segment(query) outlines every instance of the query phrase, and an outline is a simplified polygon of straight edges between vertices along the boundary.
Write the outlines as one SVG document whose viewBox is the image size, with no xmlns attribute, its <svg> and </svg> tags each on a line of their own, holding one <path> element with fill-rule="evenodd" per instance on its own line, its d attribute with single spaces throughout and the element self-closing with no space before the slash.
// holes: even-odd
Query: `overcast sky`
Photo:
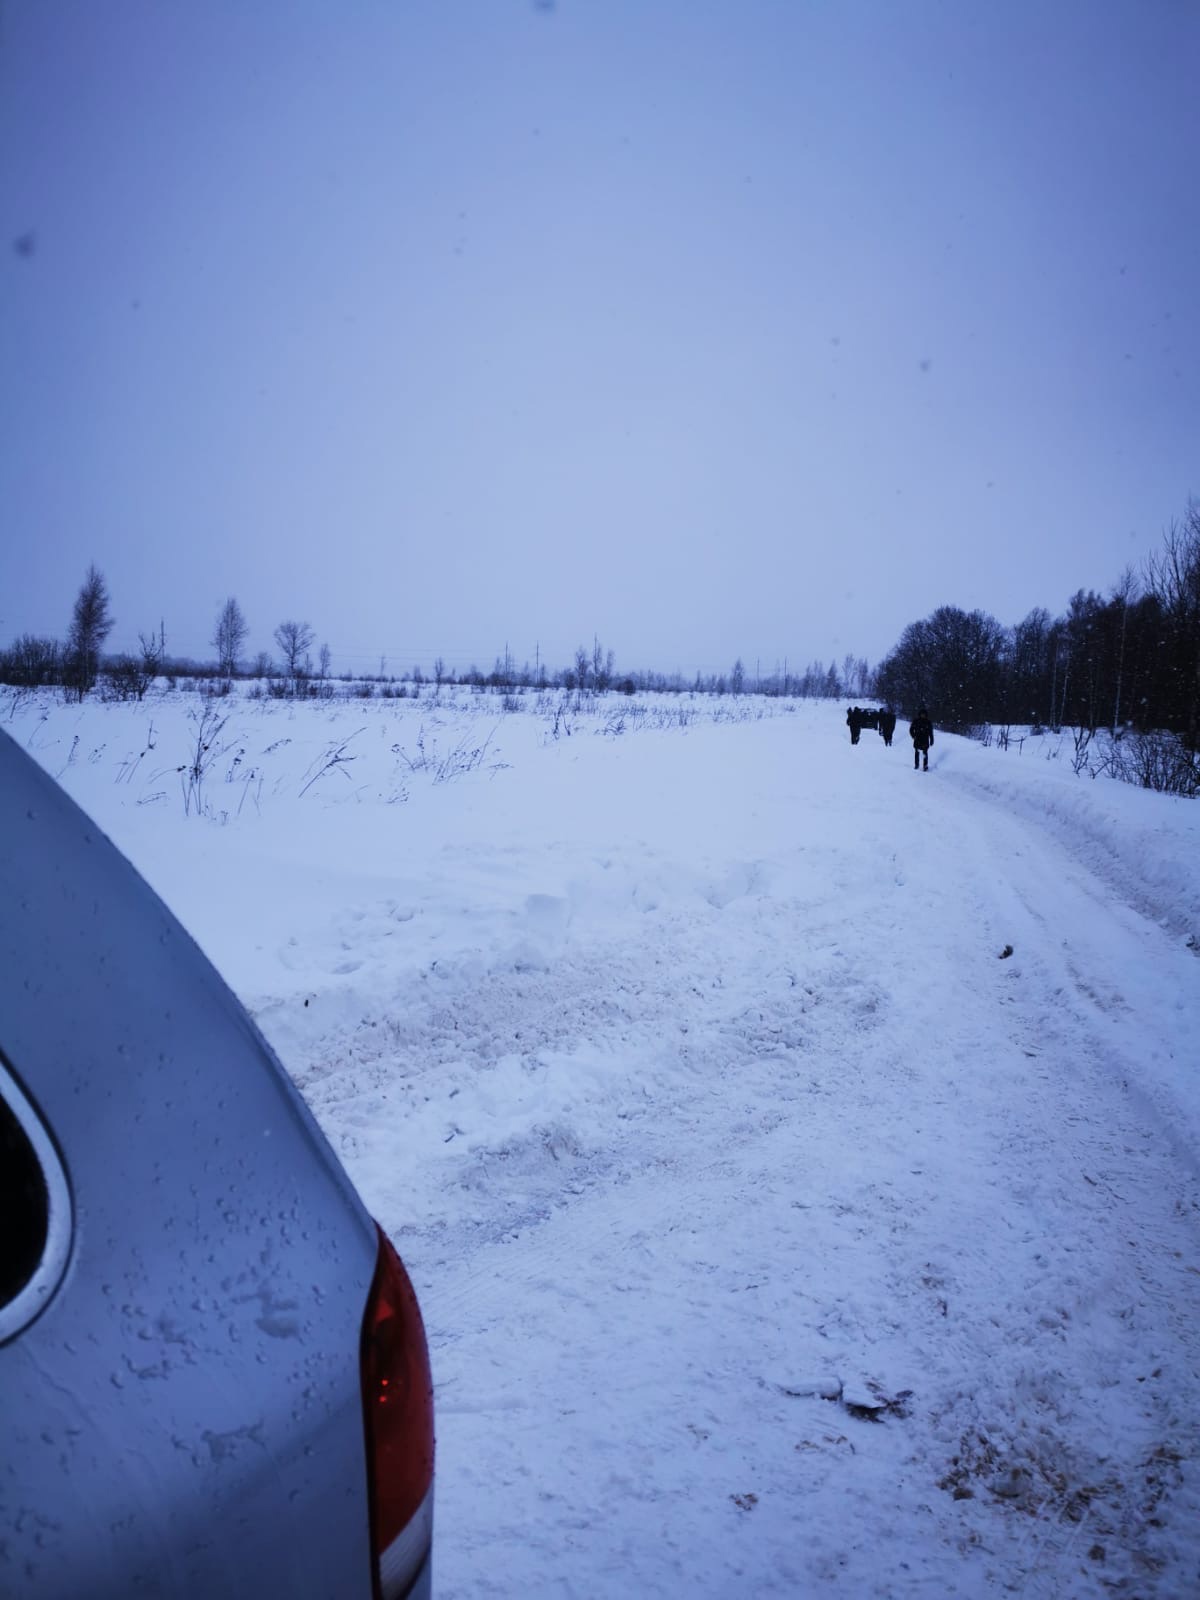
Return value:
<svg viewBox="0 0 1200 1600">
<path fill-rule="evenodd" d="M 948 602 L 1015 622 L 1036 604 L 1058 612 L 1078 586 L 1108 590 L 1128 563 L 1139 565 L 1200 484 L 1200 6 L 1192 0 L 873 0 L 38 0 L 2 0 L 0 56 L 0 643 L 26 630 L 61 636 L 88 562 L 108 577 L 119 649 L 163 619 L 171 651 L 206 656 L 218 606 L 235 594 L 262 649 L 283 617 L 310 621 L 341 667 L 485 666 L 504 651 L 561 664 L 596 633 L 622 666 L 691 670 L 886 653 L 905 624 Z"/>
</svg>

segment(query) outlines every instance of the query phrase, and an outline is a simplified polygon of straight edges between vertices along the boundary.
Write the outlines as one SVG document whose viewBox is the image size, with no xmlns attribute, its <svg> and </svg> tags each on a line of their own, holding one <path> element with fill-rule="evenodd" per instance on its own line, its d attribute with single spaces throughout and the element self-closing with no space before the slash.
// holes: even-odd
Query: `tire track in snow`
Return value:
<svg viewBox="0 0 1200 1600">
<path fill-rule="evenodd" d="M 1196 1149 L 1192 1129 L 1179 1129 L 1168 1076 L 1156 1070 L 1200 1031 L 1190 970 L 1175 942 L 1119 901 L 1059 844 L 1000 809 L 959 794 L 935 803 L 939 832 L 956 840 L 952 858 L 972 865 L 963 885 L 974 912 L 1017 951 L 1002 969 L 998 998 L 1013 1018 L 1013 1037 L 1036 1069 L 1025 1077 L 1039 1162 L 1030 1197 L 1048 1219 L 1024 1289 L 1025 1334 L 1014 1321 L 1006 1342 L 1027 1347 L 1029 1360 L 1012 1374 L 1028 1391 L 1023 1419 L 996 1394 L 949 1408 L 946 1426 L 965 1424 L 956 1472 L 964 1490 L 978 1473 L 1008 1471 L 1013 1505 L 1091 1521 L 1095 1549 L 1115 1540 L 1140 1591 L 1150 1594 L 1171 1542 L 1170 1530 L 1200 1513 L 1200 1503 L 1177 1469 L 1200 1445 L 1200 1361 Z M 1107 1455 L 1088 1444 L 1107 1411 Z M 1126 995 L 1130 969 L 1139 976 L 1140 1007 Z M 1145 1006 L 1145 972 L 1157 1005 Z M 1051 1555 L 1049 1544 L 1038 1544 L 1039 1562 Z M 1055 1224 L 1075 1230 L 1056 1237 Z"/>
</svg>

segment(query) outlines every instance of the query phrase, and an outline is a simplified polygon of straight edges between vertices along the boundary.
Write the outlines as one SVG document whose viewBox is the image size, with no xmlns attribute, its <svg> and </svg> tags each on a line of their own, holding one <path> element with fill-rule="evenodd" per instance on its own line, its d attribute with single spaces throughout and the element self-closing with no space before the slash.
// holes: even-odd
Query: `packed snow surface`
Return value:
<svg viewBox="0 0 1200 1600">
<path fill-rule="evenodd" d="M 196 935 L 263 1028 L 407 1264 L 424 1308 L 434 1364 L 438 1430 L 436 1589 L 441 1596 L 1193 1596 L 1200 1593 L 1200 806 L 1074 773 L 1053 737 L 999 750 L 938 734 L 929 773 L 915 772 L 902 723 L 892 749 L 870 730 L 851 748 L 841 707 L 754 699 L 509 697 L 455 692 L 439 699 L 294 703 L 160 693 L 133 707 L 7 698 L 3 722 L 98 820 Z"/>
</svg>

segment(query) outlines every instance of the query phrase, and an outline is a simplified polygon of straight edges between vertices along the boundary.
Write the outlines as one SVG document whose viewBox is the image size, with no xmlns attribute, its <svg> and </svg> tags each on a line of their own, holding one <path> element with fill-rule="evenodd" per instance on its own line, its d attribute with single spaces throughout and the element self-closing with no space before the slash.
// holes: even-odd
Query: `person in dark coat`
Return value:
<svg viewBox="0 0 1200 1600">
<path fill-rule="evenodd" d="M 884 741 L 886 747 L 891 747 L 896 723 L 896 714 L 889 709 L 882 709 L 879 714 L 879 730 Z"/>
<path fill-rule="evenodd" d="M 922 757 L 925 772 L 929 770 L 928 753 L 934 741 L 934 730 L 926 709 L 923 705 L 911 723 L 909 731 L 914 747 L 914 770 L 921 766 Z"/>
<path fill-rule="evenodd" d="M 851 743 L 855 745 L 859 743 L 862 724 L 862 714 L 859 708 L 856 706 L 849 709 L 847 713 L 846 721 L 850 731 Z"/>
</svg>

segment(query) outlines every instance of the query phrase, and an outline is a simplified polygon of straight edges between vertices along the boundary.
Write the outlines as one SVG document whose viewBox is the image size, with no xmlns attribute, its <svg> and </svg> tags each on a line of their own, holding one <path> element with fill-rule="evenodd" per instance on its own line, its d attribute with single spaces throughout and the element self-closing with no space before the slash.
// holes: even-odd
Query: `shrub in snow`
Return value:
<svg viewBox="0 0 1200 1600">
<path fill-rule="evenodd" d="M 151 681 L 151 676 L 141 659 L 130 654 L 121 654 L 108 659 L 101 680 L 100 694 L 104 701 L 142 701 Z"/>
<path fill-rule="evenodd" d="M 1188 750 L 1181 737 L 1171 732 L 1128 734 L 1112 740 L 1099 770 L 1107 770 L 1112 776 L 1157 792 L 1192 798 L 1200 794 L 1200 753 Z"/>
<path fill-rule="evenodd" d="M 423 723 L 418 732 L 415 752 L 411 754 L 400 744 L 393 744 L 392 750 L 411 773 L 429 772 L 435 784 L 446 782 L 470 772 L 483 765 L 488 755 L 495 727 L 482 742 L 472 745 L 469 734 L 463 734 L 448 751 L 440 751 L 435 739 L 426 743 L 425 729 Z M 496 760 L 489 767 L 494 773 L 506 764 Z"/>
<path fill-rule="evenodd" d="M 232 738 L 222 741 L 221 736 L 228 720 L 228 716 L 220 716 L 212 706 L 207 706 L 199 716 L 194 712 L 189 712 L 189 718 L 195 725 L 195 737 L 188 761 L 179 768 L 185 815 L 202 814 L 204 810 L 204 787 L 215 762 L 233 747 Z"/>
<path fill-rule="evenodd" d="M 344 769 L 358 757 L 346 755 L 346 749 L 350 741 L 365 730 L 360 727 L 339 742 L 332 743 L 309 767 L 300 791 L 301 796 L 319 780 L 336 770 L 342 771 L 343 776 L 349 778 L 349 773 Z"/>
</svg>

